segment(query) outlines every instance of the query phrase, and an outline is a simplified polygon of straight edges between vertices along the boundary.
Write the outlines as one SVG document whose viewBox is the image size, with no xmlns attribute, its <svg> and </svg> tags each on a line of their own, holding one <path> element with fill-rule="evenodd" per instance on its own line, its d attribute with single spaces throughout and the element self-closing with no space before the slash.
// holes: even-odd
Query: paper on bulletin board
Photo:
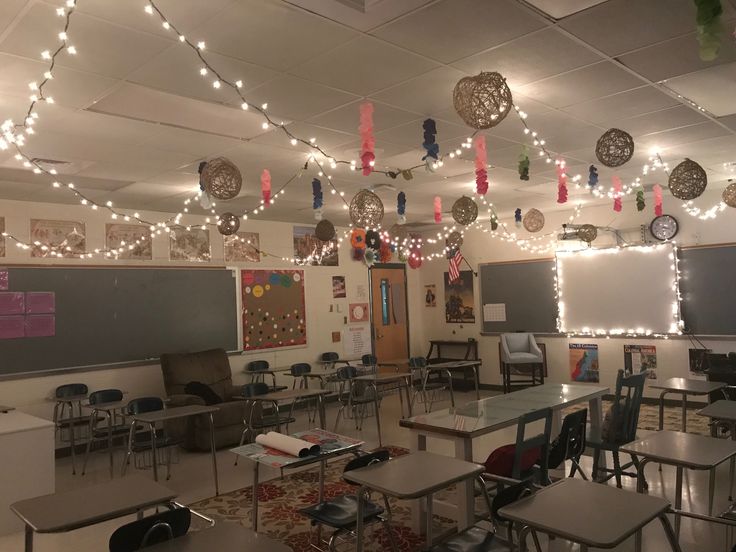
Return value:
<svg viewBox="0 0 736 552">
<path fill-rule="evenodd" d="M 507 320 L 506 315 L 506 303 L 499 303 L 495 304 L 483 304 L 483 322 L 504 322 Z"/>
<path fill-rule="evenodd" d="M 0 291 L 7 291 L 9 288 L 9 271 L 6 269 L 0 269 Z"/>
<path fill-rule="evenodd" d="M 55 314 L 39 314 L 37 315 L 30 315 L 25 317 L 25 337 L 50 337 L 55 336 Z"/>
<path fill-rule="evenodd" d="M 343 350 L 346 358 L 354 358 L 371 353 L 371 343 L 369 329 L 368 325 L 351 325 L 343 329 Z"/>
<path fill-rule="evenodd" d="M 0 339 L 6 339 L 23 338 L 25 335 L 24 322 L 25 316 L 0 316 Z"/>
<path fill-rule="evenodd" d="M 25 310 L 25 294 L 22 292 L 0 292 L 0 315 L 15 315 L 24 314 Z"/>
<path fill-rule="evenodd" d="M 26 292 L 25 307 L 27 314 L 49 314 L 55 312 L 55 292 Z"/>
</svg>

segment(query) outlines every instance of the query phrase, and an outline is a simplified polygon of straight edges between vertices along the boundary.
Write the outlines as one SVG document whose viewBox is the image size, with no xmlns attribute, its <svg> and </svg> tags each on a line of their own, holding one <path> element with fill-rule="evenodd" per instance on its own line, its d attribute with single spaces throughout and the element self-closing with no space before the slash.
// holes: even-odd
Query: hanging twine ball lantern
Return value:
<svg viewBox="0 0 736 552">
<path fill-rule="evenodd" d="M 223 157 L 218 157 L 207 162 L 201 174 L 201 180 L 205 187 L 205 191 L 211 196 L 221 200 L 229 200 L 235 198 L 240 192 L 242 185 L 242 176 L 238 168 L 229 160 Z"/>
<path fill-rule="evenodd" d="M 336 235 L 336 231 L 334 225 L 328 219 L 322 219 L 317 225 L 315 229 L 315 235 L 319 240 L 324 241 L 329 241 L 333 239 Z"/>
<path fill-rule="evenodd" d="M 478 215 L 478 206 L 472 199 L 466 196 L 463 196 L 454 202 L 452 209 L 452 215 L 454 220 L 459 224 L 464 225 L 468 225 L 475 221 Z"/>
<path fill-rule="evenodd" d="M 625 131 L 616 128 L 612 128 L 607 131 L 598 139 L 595 150 L 596 155 L 599 161 L 604 165 L 608 167 L 618 167 L 624 164 L 630 160 L 634 152 L 634 142 L 632 137 Z"/>
<path fill-rule="evenodd" d="M 408 232 L 404 225 L 399 224 L 395 224 L 390 227 L 389 231 L 389 235 L 392 242 L 393 243 L 400 247 L 407 241 L 408 237 Z"/>
<path fill-rule="evenodd" d="M 691 200 L 701 196 L 707 185 L 707 176 L 705 170 L 697 163 L 687 158 L 675 167 L 670 174 L 668 183 L 670 191 L 674 197 L 683 200 Z"/>
<path fill-rule="evenodd" d="M 475 76 L 462 78 L 456 85 L 453 92 L 453 103 L 456 111 L 466 124 L 475 129 L 487 129 L 498 125 L 508 114 L 512 110 L 513 104 L 512 94 L 503 76 L 496 72 L 482 72 Z"/>
<path fill-rule="evenodd" d="M 449 235 L 446 240 L 446 246 L 451 249 L 456 249 L 460 247 L 464 243 L 463 237 L 461 233 L 457 231 L 452 231 Z"/>
<path fill-rule="evenodd" d="M 544 226 L 545 222 L 545 218 L 542 212 L 534 208 L 532 208 L 523 216 L 522 223 L 525 229 L 529 232 L 534 233 L 540 231 Z"/>
<path fill-rule="evenodd" d="M 736 183 L 732 183 L 722 192 L 722 199 L 724 203 L 729 206 L 736 208 Z"/>
<path fill-rule="evenodd" d="M 597 229 L 594 225 L 588 224 L 583 224 L 578 230 L 578 237 L 580 240 L 590 244 L 597 238 Z"/>
<path fill-rule="evenodd" d="M 350 219 L 355 226 L 360 228 L 371 227 L 378 227 L 383 219 L 384 211 L 384 207 L 380 198 L 374 193 L 368 190 L 362 190 L 353 197 L 350 203 L 349 209 Z"/>
<path fill-rule="evenodd" d="M 227 236 L 235 234 L 238 230 L 240 226 L 240 218 L 236 215 L 230 212 L 226 212 L 221 215 L 217 223 L 217 228 L 220 234 Z"/>
</svg>

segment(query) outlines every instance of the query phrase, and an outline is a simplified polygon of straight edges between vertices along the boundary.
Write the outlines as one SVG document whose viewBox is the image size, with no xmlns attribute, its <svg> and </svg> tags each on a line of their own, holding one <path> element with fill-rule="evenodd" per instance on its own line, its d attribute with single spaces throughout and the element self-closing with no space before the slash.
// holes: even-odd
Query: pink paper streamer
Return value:
<svg viewBox="0 0 736 552">
<path fill-rule="evenodd" d="M 361 138 L 361 154 L 362 172 L 364 176 L 368 176 L 373 171 L 373 167 L 371 163 L 375 161 L 375 156 L 374 152 L 375 146 L 375 140 L 373 134 L 373 106 L 371 102 L 363 102 L 360 106 L 360 120 L 359 131 Z"/>
<path fill-rule="evenodd" d="M 613 176 L 612 179 L 613 183 L 614 195 L 614 203 L 613 207 L 614 211 L 618 212 L 622 212 L 622 182 L 618 176 Z"/>
<path fill-rule="evenodd" d="M 442 206 L 441 199 L 438 195 L 434 199 L 434 219 L 436 223 L 442 223 Z"/>
<path fill-rule="evenodd" d="M 480 195 L 485 195 L 488 190 L 487 165 L 487 154 L 485 137 L 482 135 L 477 135 L 474 142 L 476 153 L 475 161 L 476 187 L 476 193 Z"/>
<path fill-rule="evenodd" d="M 264 169 L 261 175 L 261 179 L 262 197 L 264 201 L 264 205 L 268 206 L 270 204 L 271 194 L 271 177 L 270 173 L 268 169 Z"/>
<path fill-rule="evenodd" d="M 653 186 L 653 191 L 655 202 L 654 208 L 655 216 L 662 216 L 663 212 L 663 208 L 662 189 L 658 183 Z"/>
<path fill-rule="evenodd" d="M 568 198 L 567 179 L 567 175 L 565 171 L 565 161 L 560 161 L 557 165 L 556 169 L 558 181 L 558 195 L 557 202 L 562 204 L 567 202 Z"/>
</svg>

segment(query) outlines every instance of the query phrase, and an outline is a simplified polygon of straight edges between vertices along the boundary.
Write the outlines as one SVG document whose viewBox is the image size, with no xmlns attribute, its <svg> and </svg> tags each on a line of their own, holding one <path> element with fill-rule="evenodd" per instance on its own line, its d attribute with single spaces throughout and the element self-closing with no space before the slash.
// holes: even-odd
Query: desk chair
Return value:
<svg viewBox="0 0 736 552">
<path fill-rule="evenodd" d="M 503 393 L 511 393 L 512 385 L 517 386 L 544 384 L 544 356 L 532 333 L 507 333 L 500 336 L 500 356 L 503 379 Z M 514 365 L 527 367 L 531 368 L 531 379 L 519 379 L 511 380 L 511 369 Z M 536 377 L 539 371 L 539 378 Z"/>
<path fill-rule="evenodd" d="M 356 430 L 362 430 L 363 421 L 366 416 L 368 407 L 376 403 L 376 397 L 373 396 L 372 388 L 366 381 L 353 381 L 359 375 L 356 366 L 349 365 L 338 368 L 336 375 L 336 380 L 339 385 L 338 395 L 337 399 L 340 406 L 337 413 L 335 422 L 334 431 L 337 431 L 338 426 L 341 416 L 347 419 L 354 419 L 356 422 Z M 379 415 L 376 411 L 375 416 Z"/>
<path fill-rule="evenodd" d="M 109 541 L 109 552 L 135 552 L 143 549 L 148 546 L 174 539 L 183 536 L 188 532 L 191 522 L 191 511 L 187 508 L 174 508 L 132 522 L 120 527 L 113 532 Z"/>
<path fill-rule="evenodd" d="M 246 365 L 245 371 L 251 375 L 251 382 L 264 382 L 264 375 L 270 375 L 272 379 L 272 384 L 271 391 L 277 391 L 287 389 L 287 386 L 276 386 L 276 380 L 275 373 L 270 370 L 270 366 L 268 362 L 264 360 L 257 360 L 251 361 Z"/>
<path fill-rule="evenodd" d="M 361 358 L 361 362 L 360 369 L 363 374 L 377 374 L 378 361 L 377 357 L 371 354 L 364 354 Z"/>
<path fill-rule="evenodd" d="M 587 409 L 581 409 L 566 416 L 563 422 L 560 434 L 550 445 L 548 464 L 548 469 L 555 469 L 562 465 L 564 470 L 564 463 L 567 459 L 571 461 L 571 469 L 569 477 L 574 477 L 577 470 L 583 479 L 587 481 L 587 477 L 580 466 L 580 458 L 584 452 L 586 447 L 586 437 Z"/>
<path fill-rule="evenodd" d="M 436 401 L 443 400 L 443 393 L 449 389 L 449 393 L 453 394 L 451 381 L 444 381 L 440 373 L 429 374 L 427 368 L 427 360 L 423 357 L 413 357 L 409 359 L 409 368 L 412 375 L 411 379 L 413 391 L 411 400 L 412 406 L 416 401 L 419 396 L 419 402 L 423 404 L 425 409 L 425 413 L 431 412 L 432 404 Z"/>
<path fill-rule="evenodd" d="M 89 426 L 87 443 L 82 471 L 82 475 L 85 475 L 88 461 L 93 441 L 107 441 L 119 436 L 124 436 L 130 431 L 127 422 L 126 424 L 124 413 L 120 413 L 120 420 L 118 424 L 118 414 L 108 411 L 99 411 L 93 408 L 89 417 Z M 93 392 L 89 396 L 88 402 L 92 406 L 107 403 L 123 401 L 123 392 L 118 389 L 107 389 Z M 99 417 L 100 412 L 105 415 L 105 419 Z M 112 455 L 110 469 L 112 478 Z M 107 420 L 107 424 L 100 424 L 100 422 Z M 111 442 L 107 444 L 111 447 Z"/>
<path fill-rule="evenodd" d="M 87 424 L 87 417 L 83 415 L 81 403 L 83 398 L 86 398 L 88 391 L 88 385 L 81 383 L 72 383 L 59 386 L 55 389 L 54 395 L 55 403 L 53 414 L 53 421 L 55 425 L 55 437 L 58 432 L 59 442 L 64 442 L 64 436 L 63 431 L 66 426 L 68 433 L 68 441 L 70 445 L 72 460 L 72 474 L 76 473 L 75 447 L 76 429 L 77 424 Z"/>
</svg>

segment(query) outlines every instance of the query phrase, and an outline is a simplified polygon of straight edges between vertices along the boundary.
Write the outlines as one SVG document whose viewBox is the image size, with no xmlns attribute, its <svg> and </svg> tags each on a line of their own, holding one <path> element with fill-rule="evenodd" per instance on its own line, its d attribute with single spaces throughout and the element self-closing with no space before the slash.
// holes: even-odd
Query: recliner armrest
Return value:
<svg viewBox="0 0 736 552">
<path fill-rule="evenodd" d="M 195 395 L 185 394 L 177 394 L 168 396 L 168 405 L 172 407 L 184 406 L 191 405 L 205 405 L 205 402 L 202 398 Z"/>
</svg>

